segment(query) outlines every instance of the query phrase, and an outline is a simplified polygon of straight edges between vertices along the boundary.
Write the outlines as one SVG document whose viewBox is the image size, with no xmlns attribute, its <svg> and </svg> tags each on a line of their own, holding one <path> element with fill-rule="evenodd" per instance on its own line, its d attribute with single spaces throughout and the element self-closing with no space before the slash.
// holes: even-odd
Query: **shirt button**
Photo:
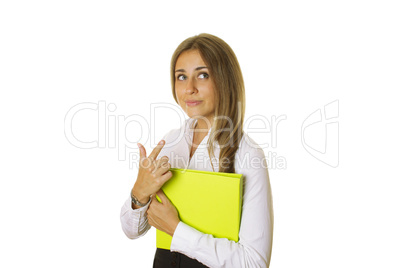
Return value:
<svg viewBox="0 0 402 268">
<path fill-rule="evenodd" d="M 172 267 L 175 267 L 177 263 L 175 262 L 177 261 L 172 261 L 171 263 Z"/>
<path fill-rule="evenodd" d="M 172 256 L 175 260 L 177 258 L 177 254 L 178 253 L 174 252 L 173 251 Z"/>
</svg>

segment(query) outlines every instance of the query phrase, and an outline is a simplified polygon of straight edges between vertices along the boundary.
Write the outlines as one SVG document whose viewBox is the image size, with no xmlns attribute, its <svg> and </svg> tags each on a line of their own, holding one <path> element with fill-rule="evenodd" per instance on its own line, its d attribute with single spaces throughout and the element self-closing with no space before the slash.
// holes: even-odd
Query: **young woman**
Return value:
<svg viewBox="0 0 402 268">
<path fill-rule="evenodd" d="M 143 146 L 139 144 L 140 154 L 140 166 L 137 179 L 131 191 L 131 195 L 121 209 L 121 221 L 123 230 L 130 239 L 142 237 L 152 226 L 172 236 L 171 250 L 157 249 L 154 261 L 154 267 L 254 267 L 268 267 L 270 263 L 273 233 L 273 215 L 272 198 L 268 172 L 263 150 L 242 130 L 245 110 L 245 95 L 243 78 L 237 58 L 229 45 L 219 38 L 209 34 L 201 34 L 187 39 L 180 44 L 172 56 L 171 65 L 172 96 L 189 117 L 180 129 L 170 130 L 148 157 Z M 238 243 L 222 238 L 215 238 L 209 234 L 203 233 L 180 221 L 176 209 L 160 189 L 165 182 L 171 178 L 170 167 L 243 174 L 244 184 L 241 222 Z M 161 198 L 162 204 L 156 200 L 155 193 Z"/>
</svg>

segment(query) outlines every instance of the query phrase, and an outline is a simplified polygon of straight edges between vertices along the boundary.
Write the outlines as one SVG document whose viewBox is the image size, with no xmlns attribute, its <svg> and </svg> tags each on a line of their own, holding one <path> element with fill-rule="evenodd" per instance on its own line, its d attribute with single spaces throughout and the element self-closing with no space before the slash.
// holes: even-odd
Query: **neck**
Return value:
<svg viewBox="0 0 402 268">
<path fill-rule="evenodd" d="M 208 132 L 211 127 L 212 127 L 212 123 L 213 121 L 209 119 L 205 118 L 201 118 L 197 119 L 197 122 L 194 128 L 195 129 L 200 130 L 200 132 Z"/>
</svg>

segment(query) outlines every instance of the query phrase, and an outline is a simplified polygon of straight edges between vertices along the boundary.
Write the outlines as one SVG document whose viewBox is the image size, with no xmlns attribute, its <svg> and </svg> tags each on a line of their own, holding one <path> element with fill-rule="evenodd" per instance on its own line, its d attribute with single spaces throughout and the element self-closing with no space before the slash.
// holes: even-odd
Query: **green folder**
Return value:
<svg viewBox="0 0 402 268">
<path fill-rule="evenodd" d="M 179 217 L 181 221 L 198 230 L 204 233 L 213 235 L 216 238 L 226 238 L 237 242 L 239 233 L 241 214 L 243 186 L 243 174 L 215 172 L 172 168 L 170 170 L 173 174 L 172 178 L 163 185 L 162 189 L 166 195 L 178 211 Z M 156 238 L 156 247 L 170 250 L 172 238 L 173 237 L 157 229 Z M 160 201 L 159 197 L 156 198 Z"/>
</svg>

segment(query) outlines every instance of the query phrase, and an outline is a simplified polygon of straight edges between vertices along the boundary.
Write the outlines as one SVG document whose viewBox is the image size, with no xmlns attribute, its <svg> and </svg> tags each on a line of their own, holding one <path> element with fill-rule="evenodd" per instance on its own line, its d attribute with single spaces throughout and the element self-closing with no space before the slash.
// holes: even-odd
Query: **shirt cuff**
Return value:
<svg viewBox="0 0 402 268">
<path fill-rule="evenodd" d="M 149 206 L 151 202 L 151 198 L 148 202 L 144 207 L 140 207 L 137 209 L 133 209 L 132 206 L 131 195 L 127 201 L 126 201 L 129 208 L 130 214 L 132 219 L 134 219 L 138 220 L 146 218 L 146 213 Z"/>
<path fill-rule="evenodd" d="M 148 199 L 150 200 L 144 205 L 146 206 L 140 207 L 137 209 L 133 209 L 132 206 L 131 196 L 130 198 L 130 206 L 132 210 L 136 210 L 141 211 L 147 210 L 147 209 L 149 206 L 152 200 L 152 198 Z"/>
<path fill-rule="evenodd" d="M 203 233 L 186 224 L 181 221 L 180 221 L 173 235 L 170 250 L 173 251 L 179 252 L 185 254 L 194 251 L 196 246 L 198 245 L 197 241 L 200 239 L 203 234 Z"/>
</svg>

